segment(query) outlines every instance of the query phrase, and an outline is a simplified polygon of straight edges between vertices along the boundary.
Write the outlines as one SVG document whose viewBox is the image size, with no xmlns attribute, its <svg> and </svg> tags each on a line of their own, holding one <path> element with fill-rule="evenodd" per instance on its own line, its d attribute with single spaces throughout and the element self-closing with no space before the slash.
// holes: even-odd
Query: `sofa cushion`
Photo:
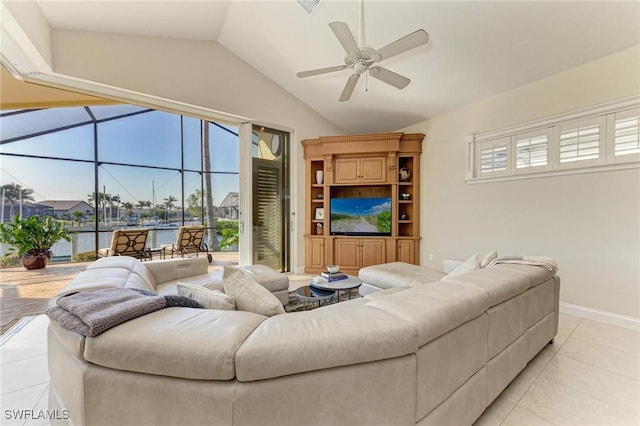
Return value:
<svg viewBox="0 0 640 426">
<path fill-rule="evenodd" d="M 446 283 L 455 282 L 473 285 L 486 290 L 490 297 L 490 306 L 494 306 L 523 292 L 530 287 L 537 285 L 551 278 L 553 274 L 544 268 L 530 265 L 499 264 L 476 271 L 472 274 L 466 274 L 454 277 Z"/>
<path fill-rule="evenodd" d="M 380 298 L 385 297 L 388 295 L 396 293 L 411 288 L 410 286 L 401 286 L 399 287 L 395 287 L 371 293 L 364 296 L 363 297 L 366 301 L 379 299 Z"/>
<path fill-rule="evenodd" d="M 360 269 L 359 274 L 359 278 L 364 282 L 383 289 L 402 286 L 414 286 L 441 279 L 445 275 L 443 272 L 424 267 L 419 266 L 402 262 L 393 262 L 385 264 L 369 266 Z"/>
<path fill-rule="evenodd" d="M 247 337 L 267 317 L 247 312 L 183 308 L 166 308 L 121 324 L 97 336 L 85 339 L 84 358 L 88 361 L 101 366 L 121 370 L 200 380 L 231 380 L 235 375 L 234 355 L 237 349 Z"/>
<path fill-rule="evenodd" d="M 155 288 L 151 286 L 147 280 L 129 269 L 114 267 L 99 268 L 87 269 L 76 276 L 57 296 L 66 295 L 80 291 L 108 289 L 109 288 L 129 288 L 150 291 L 155 293 Z"/>
<path fill-rule="evenodd" d="M 264 287 L 256 282 L 249 276 L 241 271 L 237 268 L 229 266 L 224 267 L 223 285 L 226 293 L 235 299 L 237 309 L 267 316 L 271 316 L 285 313 L 284 308 L 278 299 Z"/>
<path fill-rule="evenodd" d="M 166 295 L 177 294 L 177 285 L 179 282 L 200 286 L 213 290 L 215 289 L 223 291 L 224 288 L 221 282 L 222 275 L 217 276 L 213 272 L 199 275 L 180 278 L 179 280 L 175 280 L 162 283 L 156 286 L 156 293 L 160 295 Z"/>
<path fill-rule="evenodd" d="M 157 285 L 170 282 L 181 281 L 185 281 L 185 278 L 197 276 L 207 275 L 209 264 L 205 256 L 198 258 L 177 258 L 144 262 L 144 266 L 152 273 L 155 278 Z"/>
<path fill-rule="evenodd" d="M 139 260 L 132 257 L 124 256 L 111 256 L 113 257 L 102 258 L 91 264 L 86 269 L 92 269 L 109 268 L 114 267 L 128 269 L 133 272 L 142 277 L 151 287 L 155 287 L 156 283 L 156 280 L 154 276 L 144 264 Z"/>
<path fill-rule="evenodd" d="M 281 290 L 288 290 L 289 286 L 289 280 L 287 276 L 274 270 L 267 266 L 257 264 L 259 265 L 252 265 L 240 267 L 239 269 L 249 276 L 255 281 L 260 284 L 272 293 Z"/>
<path fill-rule="evenodd" d="M 417 348 L 416 330 L 413 326 L 402 320 L 378 309 L 373 309 L 363 304 L 352 303 L 348 309 L 316 309 L 311 311 L 290 313 L 269 318 L 256 328 L 238 350 L 236 354 L 236 374 L 239 381 L 258 380 L 346 365 L 356 364 L 397 357 L 415 352 Z M 344 305 L 340 303 L 334 306 Z"/>
<path fill-rule="evenodd" d="M 473 285 L 449 281 L 437 281 L 418 286 L 370 301 L 367 306 L 380 309 L 408 322 L 417 329 L 419 347 L 451 330 L 461 324 L 483 313 L 489 306 L 489 298 L 486 291 Z"/>
<path fill-rule="evenodd" d="M 230 310 L 236 310 L 235 299 L 231 296 L 220 291 L 210 290 L 202 286 L 181 282 L 177 282 L 177 294 L 181 296 L 185 296 L 195 300 L 201 304 L 207 309 Z"/>
</svg>

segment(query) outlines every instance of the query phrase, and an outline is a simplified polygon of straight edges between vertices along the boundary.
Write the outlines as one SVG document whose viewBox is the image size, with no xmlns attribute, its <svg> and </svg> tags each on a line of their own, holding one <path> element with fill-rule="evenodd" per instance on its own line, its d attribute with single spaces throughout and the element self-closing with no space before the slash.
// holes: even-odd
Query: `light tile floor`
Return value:
<svg viewBox="0 0 640 426">
<path fill-rule="evenodd" d="M 640 378 L 638 369 L 640 361 L 640 336 L 638 332 L 561 314 L 559 332 L 553 344 L 547 346 L 493 403 L 476 422 L 477 426 L 496 425 L 594 425 L 640 425 Z M 0 338 L 1 379 L 0 425 L 44 425 L 49 423 L 44 419 L 12 419 L 13 410 L 31 410 L 36 416 L 47 408 L 48 388 L 49 381 L 46 357 L 46 328 L 49 320 L 43 315 L 25 318 Z M 304 283 L 306 277 L 302 276 L 294 278 L 295 286 Z"/>
</svg>

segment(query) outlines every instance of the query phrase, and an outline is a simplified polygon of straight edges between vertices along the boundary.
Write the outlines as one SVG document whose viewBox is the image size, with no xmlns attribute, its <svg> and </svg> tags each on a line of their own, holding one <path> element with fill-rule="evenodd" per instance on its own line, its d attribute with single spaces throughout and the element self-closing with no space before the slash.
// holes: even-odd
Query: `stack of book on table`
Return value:
<svg viewBox="0 0 640 426">
<path fill-rule="evenodd" d="M 344 273 L 340 271 L 333 273 L 326 271 L 320 272 L 320 276 L 330 282 L 333 281 L 343 280 L 348 278 L 348 276 Z"/>
</svg>

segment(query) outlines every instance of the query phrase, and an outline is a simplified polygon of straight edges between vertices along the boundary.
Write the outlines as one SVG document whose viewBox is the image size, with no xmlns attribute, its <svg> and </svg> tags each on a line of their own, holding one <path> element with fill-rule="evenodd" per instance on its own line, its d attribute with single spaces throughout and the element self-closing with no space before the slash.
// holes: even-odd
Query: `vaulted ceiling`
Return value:
<svg viewBox="0 0 640 426">
<path fill-rule="evenodd" d="M 351 70 L 345 70 L 303 79 L 295 77 L 298 71 L 344 64 L 345 52 L 327 25 L 334 21 L 346 22 L 358 41 L 360 2 L 322 0 L 315 13 L 309 15 L 297 1 L 61 1 L 36 0 L 51 28 L 216 41 L 348 133 L 394 130 L 563 71 L 630 47 L 640 44 L 640 3 L 636 1 L 537 1 L 364 1 L 364 35 L 366 44 L 377 49 L 419 28 L 426 30 L 431 37 L 428 44 L 384 61 L 381 65 L 412 79 L 408 87 L 399 90 L 373 78 L 361 78 L 350 101 L 337 102 Z"/>
</svg>

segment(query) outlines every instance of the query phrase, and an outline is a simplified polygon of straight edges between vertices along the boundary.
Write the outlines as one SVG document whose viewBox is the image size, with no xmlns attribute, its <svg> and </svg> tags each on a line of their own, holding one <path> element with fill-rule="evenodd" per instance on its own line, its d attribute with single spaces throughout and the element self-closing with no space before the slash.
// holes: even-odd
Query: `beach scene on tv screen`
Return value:
<svg viewBox="0 0 640 426">
<path fill-rule="evenodd" d="M 376 233 L 387 234 L 391 232 L 391 198 L 332 198 L 330 210 L 331 232 L 336 233 Z"/>
</svg>

